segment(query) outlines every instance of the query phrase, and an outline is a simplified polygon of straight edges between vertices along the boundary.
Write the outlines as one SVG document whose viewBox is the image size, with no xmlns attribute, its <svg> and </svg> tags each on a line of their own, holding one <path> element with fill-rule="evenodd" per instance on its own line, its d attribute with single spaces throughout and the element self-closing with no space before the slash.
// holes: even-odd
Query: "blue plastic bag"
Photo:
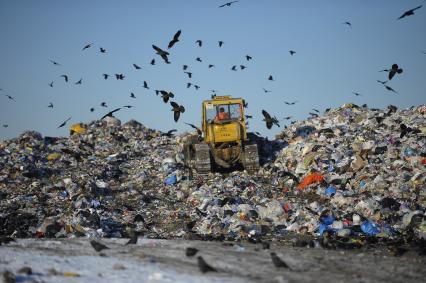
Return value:
<svg viewBox="0 0 426 283">
<path fill-rule="evenodd" d="M 325 195 L 330 196 L 334 195 L 336 192 L 336 188 L 335 188 L 331 186 L 329 187 L 325 190 Z"/>
<path fill-rule="evenodd" d="M 173 185 L 177 182 L 177 178 L 176 174 L 173 174 L 166 178 L 165 183 L 167 185 Z"/>
<path fill-rule="evenodd" d="M 362 222 L 361 226 L 361 230 L 366 234 L 369 236 L 374 236 L 380 233 L 380 230 L 375 223 L 367 220 L 367 221 Z"/>
</svg>

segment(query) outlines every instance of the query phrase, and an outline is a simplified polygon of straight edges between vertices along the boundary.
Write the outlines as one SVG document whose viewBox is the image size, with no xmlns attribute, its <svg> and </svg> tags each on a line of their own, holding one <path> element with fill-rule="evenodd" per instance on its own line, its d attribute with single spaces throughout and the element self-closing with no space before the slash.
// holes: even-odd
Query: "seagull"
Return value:
<svg viewBox="0 0 426 283">
<path fill-rule="evenodd" d="M 91 44 L 87 44 L 83 47 L 82 51 L 91 47 L 93 43 L 89 43 Z"/>
<path fill-rule="evenodd" d="M 117 108 L 113 110 L 104 115 L 102 118 L 99 119 L 102 120 L 107 117 L 113 117 L 113 114 L 118 111 L 122 109 L 121 108 Z"/>
<path fill-rule="evenodd" d="M 106 53 L 106 49 L 105 49 L 101 47 L 100 48 L 100 52 L 102 53 Z"/>
<path fill-rule="evenodd" d="M 59 125 L 57 129 L 58 129 L 65 126 L 68 121 L 71 120 L 71 117 L 70 117 L 67 119 Z"/>
<path fill-rule="evenodd" d="M 347 25 L 352 28 L 352 26 L 350 22 L 348 21 L 341 23 Z"/>
<path fill-rule="evenodd" d="M 296 52 L 292 50 L 291 50 L 289 52 L 291 55 L 292 57 Z"/>
<path fill-rule="evenodd" d="M 107 80 L 109 76 L 108 74 L 103 74 L 104 79 Z"/>
<path fill-rule="evenodd" d="M 264 110 L 262 110 L 262 113 L 264 117 L 263 121 L 267 122 L 266 123 L 267 128 L 270 129 L 272 128 L 273 124 L 276 124 L 279 128 L 280 126 L 276 117 L 271 117 L 269 113 Z"/>
<path fill-rule="evenodd" d="M 74 84 L 78 85 L 77 84 L 81 85 L 82 83 L 82 78 Z"/>
<path fill-rule="evenodd" d="M 179 37 L 181 33 L 181 30 L 180 30 L 178 31 L 177 31 L 172 40 L 173 41 L 170 41 L 168 45 L 168 49 L 170 49 L 175 43 L 179 42 Z"/>
<path fill-rule="evenodd" d="M 221 46 L 225 43 L 222 41 L 218 41 L 218 46 L 221 47 L 223 47 Z"/>
<path fill-rule="evenodd" d="M 264 93 L 268 93 L 273 92 L 264 88 L 263 89 Z"/>
<path fill-rule="evenodd" d="M 285 101 L 283 102 L 287 105 L 294 105 L 299 101 L 289 102 Z"/>
<path fill-rule="evenodd" d="M 201 136 L 202 134 L 202 130 L 196 126 L 192 124 L 188 123 L 185 122 L 185 124 L 189 125 L 191 127 L 196 130 L 198 135 Z"/>
<path fill-rule="evenodd" d="M 177 122 L 180 116 L 180 113 L 184 113 L 185 111 L 185 110 L 184 106 L 180 105 L 179 106 L 176 102 L 172 101 L 170 103 L 173 108 L 172 110 L 174 113 L 174 121 Z"/>
<path fill-rule="evenodd" d="M 234 3 L 239 2 L 237 1 L 230 1 L 232 2 L 228 2 L 224 4 L 219 6 L 219 8 L 227 6 L 229 7 Z"/>
<path fill-rule="evenodd" d="M 149 89 L 148 85 L 146 81 L 144 81 L 143 87 L 147 89 Z"/>
<path fill-rule="evenodd" d="M 55 65 L 61 66 L 62 65 L 57 62 L 53 60 L 48 60 Z"/>
<path fill-rule="evenodd" d="M 245 56 L 247 61 L 253 60 L 251 59 L 253 58 L 249 55 L 247 55 Z"/>
<path fill-rule="evenodd" d="M 271 74 L 268 78 L 268 80 L 273 81 L 274 81 L 273 76 Z"/>
<path fill-rule="evenodd" d="M 133 64 L 133 67 L 137 70 L 141 69 L 141 67 L 135 64 Z"/>
<path fill-rule="evenodd" d="M 200 48 L 201 46 L 202 48 L 202 40 L 197 40 L 196 42 Z"/>
<path fill-rule="evenodd" d="M 397 20 L 404 18 L 404 17 L 414 15 L 414 11 L 421 8 L 423 6 L 421 5 L 413 9 L 407 11 L 403 13 L 404 14 L 400 16 Z"/>
<path fill-rule="evenodd" d="M 53 107 L 53 103 L 49 103 L 48 108 L 52 108 L 53 110 L 54 105 Z"/>
<path fill-rule="evenodd" d="M 68 82 L 68 76 L 66 75 L 62 75 L 59 77 L 63 77 L 65 80 L 65 82 Z"/>
<path fill-rule="evenodd" d="M 47 85 L 49 85 L 49 86 L 53 88 L 53 81 Z"/>
<path fill-rule="evenodd" d="M 166 57 L 170 54 L 166 51 L 165 51 L 158 47 L 154 45 L 152 45 L 153 48 L 156 52 L 156 54 L 160 55 L 164 61 L 168 64 L 171 63 L 168 61 L 168 57 Z"/>
</svg>

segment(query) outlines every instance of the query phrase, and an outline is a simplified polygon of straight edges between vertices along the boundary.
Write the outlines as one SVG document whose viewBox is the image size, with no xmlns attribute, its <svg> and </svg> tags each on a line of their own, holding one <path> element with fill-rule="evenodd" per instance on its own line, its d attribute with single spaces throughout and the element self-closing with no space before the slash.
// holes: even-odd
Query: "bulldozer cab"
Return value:
<svg viewBox="0 0 426 283">
<path fill-rule="evenodd" d="M 243 99 L 239 98 L 232 98 L 229 96 L 217 96 L 212 100 L 203 101 L 203 120 L 202 129 L 205 137 L 205 141 L 214 143 L 223 142 L 228 142 L 246 140 L 247 136 L 246 135 L 245 118 L 244 114 Z"/>
</svg>

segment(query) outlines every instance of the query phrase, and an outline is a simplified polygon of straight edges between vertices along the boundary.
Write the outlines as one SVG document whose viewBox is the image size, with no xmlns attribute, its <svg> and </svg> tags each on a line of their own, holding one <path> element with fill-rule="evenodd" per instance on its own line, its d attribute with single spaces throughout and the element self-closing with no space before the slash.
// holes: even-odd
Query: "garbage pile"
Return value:
<svg viewBox="0 0 426 283">
<path fill-rule="evenodd" d="M 73 127 L 70 138 L 43 137 L 37 132 L 25 132 L 20 137 L 0 142 L 0 235 L 16 237 L 127 237 L 135 231 L 148 237 L 260 241 L 267 240 L 284 240 L 293 235 L 334 238 L 355 245 L 372 238 L 378 239 L 414 241 L 426 238 L 426 105 L 402 110 L 390 105 L 386 111 L 348 104 L 338 108 L 328 110 L 324 115 L 297 122 L 289 126 L 272 142 L 260 138 L 263 164 L 257 174 L 251 175 L 244 171 L 225 173 L 212 173 L 207 176 L 193 176 L 183 163 L 182 146 L 187 134 L 175 136 L 150 129 L 133 120 L 124 124 L 112 117 Z"/>
</svg>

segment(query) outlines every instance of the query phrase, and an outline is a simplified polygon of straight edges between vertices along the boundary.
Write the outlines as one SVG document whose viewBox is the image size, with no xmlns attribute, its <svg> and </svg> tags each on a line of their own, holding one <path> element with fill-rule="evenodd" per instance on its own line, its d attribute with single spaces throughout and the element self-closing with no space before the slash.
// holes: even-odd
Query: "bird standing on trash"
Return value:
<svg viewBox="0 0 426 283">
<path fill-rule="evenodd" d="M 199 268 L 202 273 L 211 272 L 217 272 L 217 270 L 211 266 L 200 256 L 198 256 L 197 259 L 197 263 Z"/>
<path fill-rule="evenodd" d="M 93 248 L 98 252 L 99 252 L 105 249 L 109 249 L 108 247 L 103 244 L 98 242 L 94 240 L 91 240 L 90 243 Z"/>
<path fill-rule="evenodd" d="M 275 267 L 280 268 L 289 268 L 289 267 L 282 259 L 277 256 L 275 252 L 272 252 L 270 253 L 271 259 Z"/>
</svg>

